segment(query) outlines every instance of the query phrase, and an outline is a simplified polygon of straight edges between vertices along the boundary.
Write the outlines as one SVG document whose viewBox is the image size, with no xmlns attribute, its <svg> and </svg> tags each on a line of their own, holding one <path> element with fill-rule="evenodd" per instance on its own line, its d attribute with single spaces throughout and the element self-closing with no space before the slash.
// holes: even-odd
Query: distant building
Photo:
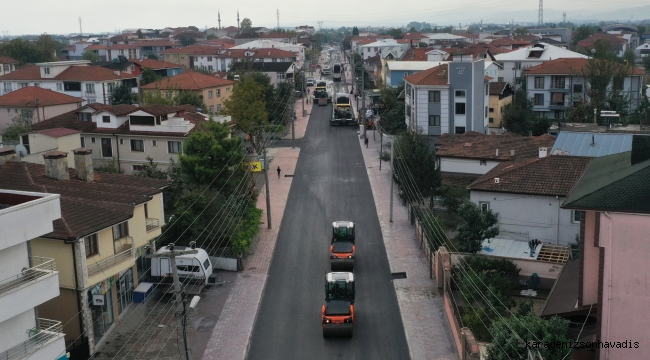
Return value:
<svg viewBox="0 0 650 360">
<path fill-rule="evenodd" d="M 586 59 L 588 56 L 545 43 L 539 43 L 537 44 L 523 47 L 513 51 L 496 55 L 495 56 L 496 61 L 503 64 L 503 68 L 498 76 L 505 81 L 514 84 L 515 79 L 519 79 L 523 75 L 523 71 L 528 68 L 538 65 L 551 60 L 562 58 L 581 58 Z"/>
<path fill-rule="evenodd" d="M 502 127 L 503 129 L 502 119 L 505 106 L 511 103 L 513 99 L 513 92 L 512 87 L 509 83 L 503 82 L 489 82 L 489 106 L 488 117 L 489 115 L 488 124 L 489 130 L 500 134 Z"/>
<path fill-rule="evenodd" d="M 84 101 L 84 99 L 67 95 L 40 87 L 30 86 L 25 87 L 0 96 L 0 133 L 11 124 L 12 120 L 16 117 L 20 117 L 26 119 L 32 119 L 32 123 L 37 123 L 78 108 Z"/>
</svg>

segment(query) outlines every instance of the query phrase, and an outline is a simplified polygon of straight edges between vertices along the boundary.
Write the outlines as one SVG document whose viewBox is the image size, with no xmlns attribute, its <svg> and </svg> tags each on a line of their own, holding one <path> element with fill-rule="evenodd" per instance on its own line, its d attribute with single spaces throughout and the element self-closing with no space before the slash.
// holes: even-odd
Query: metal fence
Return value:
<svg viewBox="0 0 650 360">
<path fill-rule="evenodd" d="M 0 360 L 9 360 L 20 359 L 30 355 L 51 340 L 63 336 L 61 321 L 39 318 L 38 321 L 37 327 L 32 329 L 27 330 L 29 337 L 28 339 L 0 353 Z"/>
<path fill-rule="evenodd" d="M 54 260 L 50 258 L 36 257 L 30 257 L 31 264 L 37 264 L 30 268 L 25 268 L 19 273 L 4 279 L 0 280 L 0 294 L 12 290 L 39 278 L 56 272 Z"/>
</svg>

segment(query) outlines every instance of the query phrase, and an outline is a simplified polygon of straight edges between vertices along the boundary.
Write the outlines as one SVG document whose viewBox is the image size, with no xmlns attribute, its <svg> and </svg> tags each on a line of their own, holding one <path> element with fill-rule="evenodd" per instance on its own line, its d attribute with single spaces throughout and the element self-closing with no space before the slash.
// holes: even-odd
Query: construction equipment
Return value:
<svg viewBox="0 0 650 360">
<path fill-rule="evenodd" d="M 346 336 L 350 337 L 353 335 L 354 315 L 354 301 L 355 297 L 354 274 L 349 272 L 331 272 L 326 274 L 325 285 L 326 304 L 322 306 L 322 315 L 323 337 L 338 336 Z"/>
<path fill-rule="evenodd" d="M 316 87 L 313 92 L 314 98 L 318 100 L 317 101 L 319 106 L 326 106 L 328 102 L 329 104 L 331 101 L 331 97 L 328 95 L 326 82 L 322 81 L 317 83 Z"/>
<path fill-rule="evenodd" d="M 332 116 L 330 121 L 330 125 L 356 125 L 356 120 L 354 117 L 351 104 L 350 95 L 346 93 L 336 93 L 336 100 L 333 107 L 333 111 Z"/>
<path fill-rule="evenodd" d="M 330 252 L 331 271 L 343 270 L 352 271 L 354 267 L 356 251 L 355 242 L 355 226 L 353 222 L 349 221 L 335 221 L 333 224 L 333 234 L 331 239 Z"/>
</svg>

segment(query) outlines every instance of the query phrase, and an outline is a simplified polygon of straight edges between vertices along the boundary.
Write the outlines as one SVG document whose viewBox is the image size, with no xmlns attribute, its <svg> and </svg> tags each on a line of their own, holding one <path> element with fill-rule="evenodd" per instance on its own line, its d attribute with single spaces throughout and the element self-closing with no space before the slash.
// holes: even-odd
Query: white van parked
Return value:
<svg viewBox="0 0 650 360">
<path fill-rule="evenodd" d="M 196 247 L 197 254 L 188 254 L 176 256 L 176 265 L 179 281 L 183 284 L 191 283 L 203 286 L 207 285 L 210 281 L 211 276 L 213 272 L 213 266 L 206 251 Z M 162 284 L 169 284 L 173 282 L 172 278 L 171 257 L 160 256 L 151 258 L 151 275 L 154 282 Z M 169 252 L 169 245 L 159 249 L 156 253 L 163 254 Z M 178 251 L 187 250 L 192 250 L 188 247 L 182 246 L 175 246 L 174 250 Z"/>
</svg>

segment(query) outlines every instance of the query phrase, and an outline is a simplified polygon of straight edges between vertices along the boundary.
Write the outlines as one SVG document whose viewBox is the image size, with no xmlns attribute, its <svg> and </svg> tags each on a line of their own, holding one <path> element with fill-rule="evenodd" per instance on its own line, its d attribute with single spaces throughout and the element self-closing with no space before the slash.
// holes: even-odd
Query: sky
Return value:
<svg viewBox="0 0 650 360">
<path fill-rule="evenodd" d="M 338 28 L 342 26 L 355 26 L 383 25 L 390 26 L 405 25 L 411 21 L 424 21 L 439 25 L 478 22 L 482 19 L 509 23 L 510 15 L 531 17 L 527 21 L 535 21 L 539 2 L 535 0 L 412 0 L 405 2 L 397 2 L 393 0 L 354 1 L 344 0 L 307 1 L 301 0 L 283 0 L 275 2 L 257 0 L 219 1 L 197 0 L 188 1 L 168 0 L 115 0 L 91 2 L 84 0 L 21 0 L 11 1 L 11 5 L 2 7 L 4 15 L 0 25 L 0 35 L 41 34 L 66 34 L 79 32 L 79 17 L 82 18 L 83 33 L 115 32 L 122 29 L 135 28 L 162 28 L 194 25 L 201 29 L 218 26 L 217 11 L 221 13 L 221 26 L 237 25 L 237 9 L 241 19 L 250 18 L 254 26 L 275 27 L 277 23 L 276 10 L 280 11 L 280 27 L 290 27 L 301 25 L 318 26 L 318 21 L 323 21 L 323 28 Z M 648 0 L 544 0 L 544 6 L 547 11 L 546 21 L 561 21 L 561 12 L 567 11 L 567 20 L 590 13 L 602 13 L 610 9 L 618 9 L 648 5 Z"/>
</svg>

